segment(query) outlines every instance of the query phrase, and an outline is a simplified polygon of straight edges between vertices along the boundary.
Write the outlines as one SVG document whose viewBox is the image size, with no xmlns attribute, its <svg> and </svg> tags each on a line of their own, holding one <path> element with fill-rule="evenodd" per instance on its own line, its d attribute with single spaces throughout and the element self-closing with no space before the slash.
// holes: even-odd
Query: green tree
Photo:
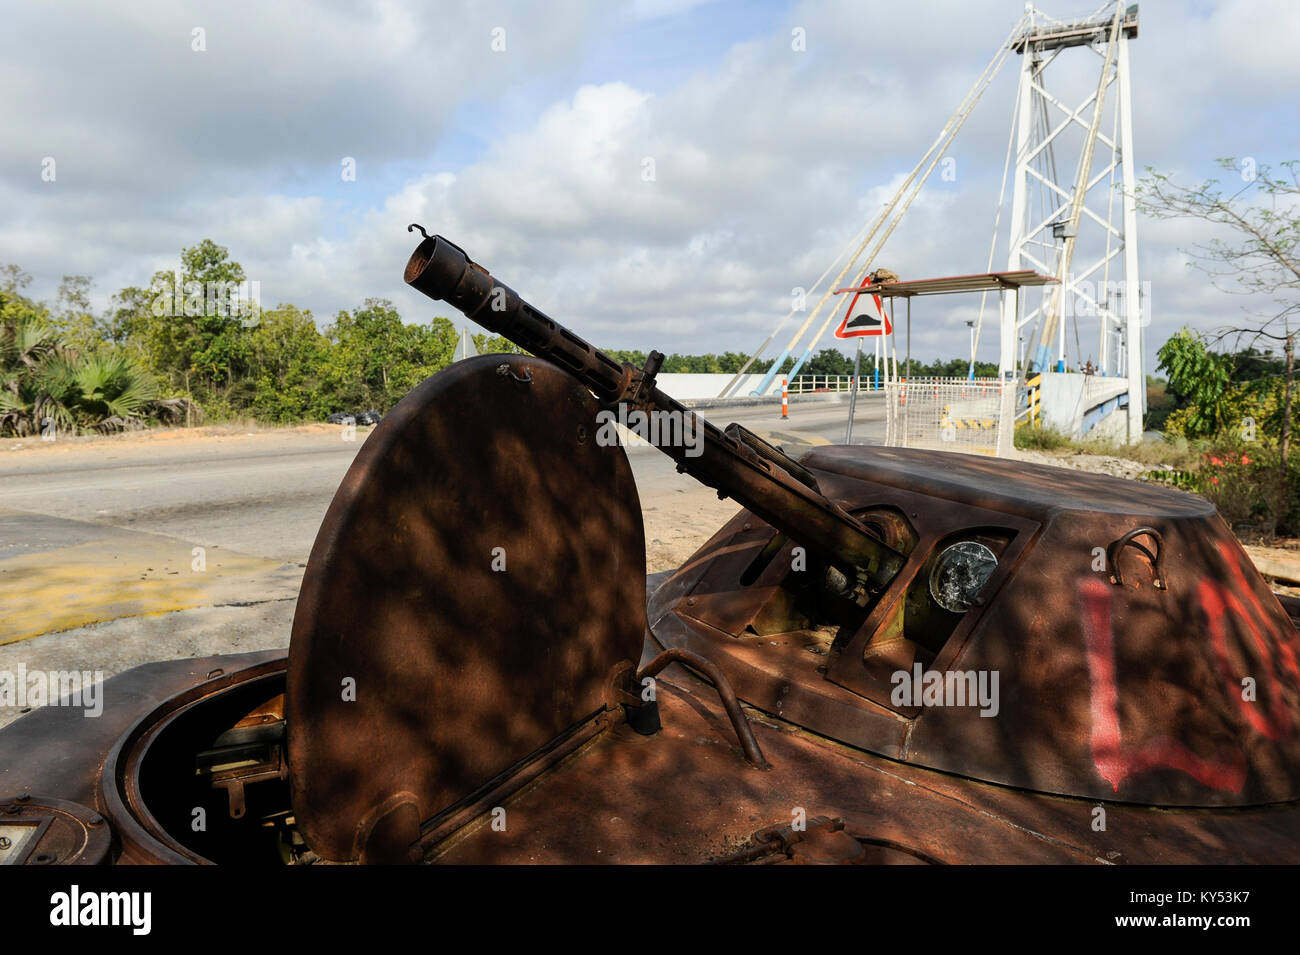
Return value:
<svg viewBox="0 0 1300 955">
<path fill-rule="evenodd" d="M 1168 389 L 1186 412 L 1183 418 L 1185 435 L 1190 438 L 1207 437 L 1218 434 L 1224 425 L 1230 381 L 1230 364 L 1223 356 L 1210 351 L 1203 335 L 1185 327 L 1165 342 L 1157 352 L 1158 368 L 1168 375 Z"/>
<path fill-rule="evenodd" d="M 623 362 L 634 365 L 639 368 L 644 366 L 648 356 L 648 352 L 637 350 L 613 349 L 604 349 L 605 353 L 618 362 Z M 664 367 L 662 371 L 668 371 Z M 667 359 L 665 359 L 665 366 L 667 363 Z"/>
<path fill-rule="evenodd" d="M 51 424 L 58 430 L 75 432 L 87 428 L 113 430 L 138 425 L 156 394 L 153 379 L 124 354 L 104 351 L 84 324 L 74 324 L 73 329 L 88 336 L 70 345 L 60 337 L 60 325 L 47 308 L 20 294 L 30 277 L 10 266 L 0 271 L 0 430 L 22 436 L 32 434 Z M 90 280 L 74 276 L 71 282 L 66 277 L 60 298 L 67 314 L 90 316 L 85 294 Z"/>
<path fill-rule="evenodd" d="M 57 334 L 46 309 L 20 293 L 32 278 L 16 266 L 9 265 L 0 269 L 0 429 L 23 436 L 38 429 L 41 395 L 36 386 L 36 374 L 41 365 L 57 348 Z"/>
<path fill-rule="evenodd" d="M 40 396 L 36 417 L 39 424 L 51 418 L 61 430 L 75 432 L 88 428 L 104 431 L 118 430 L 138 424 L 146 407 L 157 395 L 152 377 L 135 366 L 126 356 L 119 354 L 80 354 L 59 349 L 43 360 L 36 370 L 33 379 L 34 388 Z"/>
<path fill-rule="evenodd" d="M 452 362 L 458 337 L 454 324 L 446 318 L 435 318 L 429 326 L 404 324 L 390 300 L 366 298 L 363 308 L 340 312 L 325 334 L 332 344 L 324 375 L 324 384 L 338 410 L 364 410 L 370 408 L 386 411 L 419 382 Z"/>
<path fill-rule="evenodd" d="M 835 347 L 822 349 L 806 362 L 800 374 L 821 375 L 832 375 L 845 376 L 853 374 L 853 359 Z"/>
<path fill-rule="evenodd" d="M 96 351 L 105 343 L 100 324 L 93 315 L 89 295 L 92 282 L 89 276 L 75 275 L 64 275 L 56 295 L 56 310 L 52 318 L 52 323 L 60 339 L 65 346 L 86 354 Z"/>
<path fill-rule="evenodd" d="M 505 337 L 495 335 L 473 334 L 473 339 L 475 347 L 479 354 L 521 354 L 525 351 Z M 446 319 L 435 319 L 435 321 L 449 321 Z"/>
<path fill-rule="evenodd" d="M 113 335 L 125 333 L 151 366 L 173 386 L 208 398 L 226 390 L 246 372 L 249 342 L 245 323 L 254 324 L 257 316 L 245 319 L 231 313 L 221 290 L 245 281 L 245 273 L 239 262 L 230 259 L 227 249 L 206 238 L 196 245 L 182 250 L 180 274 L 163 271 L 156 273 L 146 294 L 132 287 L 118 294 L 119 307 L 108 324 Z"/>
<path fill-rule="evenodd" d="M 292 305 L 281 304 L 277 308 L 261 312 L 259 323 L 248 332 L 248 379 L 251 384 L 249 408 L 258 418 L 278 422 L 290 422 L 308 418 L 322 418 L 332 412 L 324 386 L 325 367 L 329 357 L 330 342 L 318 329 L 310 311 L 303 311 Z"/>
<path fill-rule="evenodd" d="M 1269 298 L 1271 315 L 1253 323 L 1221 328 L 1217 340 L 1232 337 L 1256 342 L 1262 337 L 1282 343 L 1284 359 L 1279 420 L 1279 484 L 1285 488 L 1289 479 L 1288 459 L 1292 422 L 1295 369 L 1296 334 L 1291 318 L 1300 305 L 1300 160 L 1283 161 L 1280 174 L 1251 160 L 1217 159 L 1219 167 L 1239 173 L 1244 186 L 1227 195 L 1216 178 L 1191 186 L 1183 186 L 1150 168 L 1136 193 L 1141 209 L 1156 218 L 1193 218 L 1216 225 L 1229 239 L 1217 237 L 1189 249 L 1193 265 L 1210 275 L 1216 286 L 1220 279 L 1230 279 L 1230 287 L 1217 286 L 1224 291 L 1251 296 L 1254 301 Z M 1216 387 L 1210 381 L 1205 387 L 1212 394 Z M 1279 514 L 1286 509 L 1279 503 Z"/>
</svg>

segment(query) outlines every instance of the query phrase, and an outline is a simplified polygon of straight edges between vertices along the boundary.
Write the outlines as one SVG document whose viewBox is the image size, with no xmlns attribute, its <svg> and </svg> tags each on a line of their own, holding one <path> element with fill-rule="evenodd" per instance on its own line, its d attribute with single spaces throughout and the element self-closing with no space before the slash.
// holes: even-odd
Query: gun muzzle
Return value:
<svg viewBox="0 0 1300 955">
<path fill-rule="evenodd" d="M 487 301 L 496 284 L 486 270 L 472 262 L 462 249 L 441 236 L 425 237 L 412 254 L 405 268 L 404 280 L 415 289 L 432 298 L 447 301 L 471 318 Z"/>
<path fill-rule="evenodd" d="M 487 270 L 472 261 L 462 249 L 441 236 L 426 237 L 409 258 L 404 274 L 406 283 L 429 297 L 446 301 L 481 326 L 506 338 L 535 355 L 556 363 L 583 381 L 603 403 L 620 401 L 627 393 L 631 382 L 631 368 L 615 361 L 523 300 L 513 289 L 495 280 Z"/>
</svg>

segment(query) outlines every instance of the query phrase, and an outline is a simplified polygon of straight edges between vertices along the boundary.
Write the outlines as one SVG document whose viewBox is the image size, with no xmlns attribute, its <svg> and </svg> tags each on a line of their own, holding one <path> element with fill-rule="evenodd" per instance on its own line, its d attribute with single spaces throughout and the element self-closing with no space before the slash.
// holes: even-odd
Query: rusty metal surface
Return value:
<svg viewBox="0 0 1300 955">
<path fill-rule="evenodd" d="M 814 819 L 803 819 L 786 826 L 766 828 L 753 835 L 754 846 L 713 861 L 717 864 L 780 864 L 789 863 L 807 865 L 934 865 L 943 863 L 916 850 L 882 839 L 864 836 L 854 831 L 842 817 L 819 816 Z"/>
<path fill-rule="evenodd" d="M 636 662 L 644 630 L 644 543 L 635 485 L 623 451 L 595 441 L 596 400 L 579 382 L 540 359 L 514 355 L 477 357 L 452 366 L 413 389 L 371 434 L 345 478 L 323 522 L 306 571 L 295 618 L 289 658 L 287 712 L 291 792 L 299 829 L 316 852 L 329 860 L 399 861 L 418 830 L 560 735 L 602 712 L 613 665 Z"/>
<path fill-rule="evenodd" d="M 769 769 L 770 765 L 764 757 L 732 687 L 720 669 L 709 660 L 689 651 L 678 649 L 671 649 L 661 652 L 637 672 L 637 684 L 653 678 L 665 668 L 675 662 L 684 664 L 706 677 L 715 687 L 747 760 L 753 766 L 760 769 Z"/>
<path fill-rule="evenodd" d="M 1290 618 L 1295 625 L 1300 629 L 1300 597 L 1275 593 L 1274 595 Z"/>
<path fill-rule="evenodd" d="M 803 458 L 827 494 L 851 511 L 887 503 L 903 509 L 920 534 L 905 567 L 869 615 L 820 648 L 808 630 L 758 634 L 746 630 L 791 575 L 788 562 L 745 587 L 738 575 L 773 533 L 743 511 L 651 598 L 650 622 L 658 643 L 706 655 L 722 667 L 743 700 L 830 737 L 890 757 L 986 780 L 1050 793 L 1174 806 L 1261 805 L 1300 799 L 1300 640 L 1289 618 L 1209 503 L 1184 493 L 1060 469 L 902 449 L 828 448 Z M 1005 535 L 998 571 L 949 635 L 927 648 L 909 639 L 908 598 L 938 547 L 976 528 Z M 998 674 L 997 715 L 983 716 L 974 706 L 901 706 L 891 701 L 891 675 L 920 666 L 923 672 Z M 1146 525 L 1164 537 L 1154 555 L 1151 536 L 1124 539 Z M 1116 565 L 1094 566 L 1109 551 Z"/>
<path fill-rule="evenodd" d="M 449 863 L 679 862 L 966 863 L 1172 863 L 1205 862 L 1296 863 L 1300 858 L 1296 837 L 1300 805 L 1266 809 L 1160 810 L 1108 802 L 1106 832 L 1093 830 L 1097 802 L 1029 793 L 891 761 L 827 741 L 792 724 L 750 711 L 751 725 L 774 768 L 762 773 L 748 765 L 714 689 L 671 666 L 657 682 L 664 729 L 653 737 L 638 736 L 624 725 L 596 736 L 558 765 L 500 801 L 505 829 L 495 830 L 484 818 L 435 848 L 430 861 Z M 157 689 L 182 691 L 180 700 L 159 699 L 168 715 L 222 691 L 180 678 L 167 683 L 156 665 L 126 674 Z M 137 842 L 118 861 L 186 861 Z M 778 852 L 762 834 L 790 829 L 797 809 L 803 809 L 809 836 L 786 832 Z M 818 816 L 836 819 L 865 852 L 861 859 L 845 839 L 819 831 Z M 78 716 L 72 731 L 96 722 Z M 223 678 L 228 682 L 245 675 L 234 671 Z"/>
<path fill-rule="evenodd" d="M 111 842 L 111 830 L 100 813 L 85 806 L 59 799 L 37 796 L 25 792 L 7 797 L 0 795 L 0 865 L 100 865 L 108 859 Z"/>
<path fill-rule="evenodd" d="M 149 663 L 110 677 L 103 684 L 104 711 L 95 719 L 86 719 L 78 708 L 46 706 L 34 710 L 0 730 L 0 793 L 44 794 L 94 809 L 106 817 L 115 837 L 114 858 L 120 862 L 140 863 L 189 861 L 165 850 L 132 813 L 119 786 L 125 775 L 112 769 L 104 778 L 106 761 L 116 767 L 125 740 L 136 730 L 151 725 L 160 709 L 171 707 L 176 697 L 191 693 L 200 698 L 268 669 L 283 668 L 285 658 L 281 650 Z"/>
<path fill-rule="evenodd" d="M 257 860 L 255 846 L 261 835 L 257 822 L 265 802 L 265 792 L 249 793 L 255 810 L 249 814 L 249 825 L 241 825 L 246 804 L 241 786 L 237 814 L 228 790 L 198 770 L 196 757 L 241 723 L 247 714 L 265 712 L 283 698 L 287 658 L 279 656 L 258 665 L 231 672 L 177 693 L 140 718 L 110 751 L 104 765 L 102 797 L 113 824 L 123 841 L 139 848 L 153 861 L 195 864 L 211 861 Z M 204 814 L 204 826 L 197 832 L 192 825 L 196 809 Z M 288 801 L 282 782 L 280 800 Z M 131 854 L 122 861 L 139 861 Z"/>
<path fill-rule="evenodd" d="M 612 730 L 506 803 L 504 831 L 480 822 L 433 859 L 451 864 L 696 863 L 725 860 L 753 849 L 755 862 L 772 861 L 758 834 L 791 825 L 801 809 L 810 828 L 819 815 L 843 820 L 845 829 L 882 863 L 1000 864 L 1295 863 L 1300 860 L 1300 806 L 1210 811 L 1156 809 L 1118 803 L 1106 803 L 1106 830 L 1093 829 L 1097 802 L 1021 791 L 908 765 L 833 744 L 792 724 L 750 712 L 752 724 L 773 769 L 764 773 L 750 767 L 732 738 L 727 717 L 712 690 L 679 671 L 659 681 L 664 730 L 654 737 L 639 737 L 624 725 Z"/>
<path fill-rule="evenodd" d="M 0 729 L 0 792 L 47 792 L 72 801 L 103 808 L 98 796 L 99 778 L 105 758 L 131 726 L 176 694 L 200 684 L 210 683 L 270 661 L 284 658 L 284 651 L 261 651 L 176 660 L 143 664 L 108 678 L 103 685 L 104 710 L 96 719 L 86 719 L 79 708 L 42 706 Z"/>
<path fill-rule="evenodd" d="M 701 554 L 655 597 L 649 615 L 661 645 L 715 658 L 747 700 L 833 737 L 874 751 L 992 781 L 1076 796 L 1115 796 L 1161 805 L 1256 805 L 1300 798 L 1300 647 L 1289 619 L 1207 502 L 1182 492 L 1034 465 L 895 449 L 827 448 L 792 463 L 778 450 L 746 441 L 743 430 L 704 428 L 705 453 L 690 461 L 679 447 L 659 444 L 685 471 L 745 504 L 750 522 Z M 681 410 L 652 384 L 661 356 L 653 352 L 642 371 L 614 361 L 530 305 L 445 238 L 427 236 L 408 260 L 404 280 L 526 348 L 552 358 L 608 406 L 622 401 L 647 410 Z M 943 607 L 925 584 L 943 548 L 959 542 L 997 563 L 974 607 Z M 894 695 L 898 675 L 999 680 L 1005 693 L 980 711 Z M 791 582 L 793 560 L 805 544 L 828 561 L 814 571 L 825 588 Z M 751 525 L 756 517 L 790 540 Z M 869 520 L 871 508 L 893 515 Z M 846 600 L 826 600 L 823 588 Z"/>
</svg>

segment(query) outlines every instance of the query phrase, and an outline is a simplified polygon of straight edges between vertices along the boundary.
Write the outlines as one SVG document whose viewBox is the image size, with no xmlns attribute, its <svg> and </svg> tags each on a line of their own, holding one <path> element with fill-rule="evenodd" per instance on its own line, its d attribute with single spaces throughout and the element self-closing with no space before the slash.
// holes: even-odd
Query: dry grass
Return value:
<svg viewBox="0 0 1300 955">
<path fill-rule="evenodd" d="M 1067 452 L 1118 457 L 1154 468 L 1164 465 L 1180 470 L 1193 470 L 1199 467 L 1205 448 L 1190 444 L 1184 438 L 1168 441 L 1148 440 L 1133 445 L 1107 440 L 1076 440 L 1050 427 L 1033 427 L 1023 424 L 1017 426 L 1015 433 L 1015 447 L 1019 449 L 1055 452 Z"/>
</svg>

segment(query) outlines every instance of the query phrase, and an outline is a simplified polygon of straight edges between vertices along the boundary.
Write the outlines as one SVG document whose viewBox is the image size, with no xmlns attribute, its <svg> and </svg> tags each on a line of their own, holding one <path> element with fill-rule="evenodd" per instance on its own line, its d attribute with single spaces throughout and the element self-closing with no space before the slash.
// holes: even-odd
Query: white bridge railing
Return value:
<svg viewBox="0 0 1300 955">
<path fill-rule="evenodd" d="M 789 382 L 788 393 L 792 395 L 819 392 L 848 392 L 852 390 L 853 376 L 849 375 L 801 375 Z M 864 392 L 875 390 L 884 391 L 884 381 L 883 376 L 877 390 L 874 375 L 860 375 L 860 390 Z M 779 380 L 776 393 L 779 394 Z"/>
</svg>

